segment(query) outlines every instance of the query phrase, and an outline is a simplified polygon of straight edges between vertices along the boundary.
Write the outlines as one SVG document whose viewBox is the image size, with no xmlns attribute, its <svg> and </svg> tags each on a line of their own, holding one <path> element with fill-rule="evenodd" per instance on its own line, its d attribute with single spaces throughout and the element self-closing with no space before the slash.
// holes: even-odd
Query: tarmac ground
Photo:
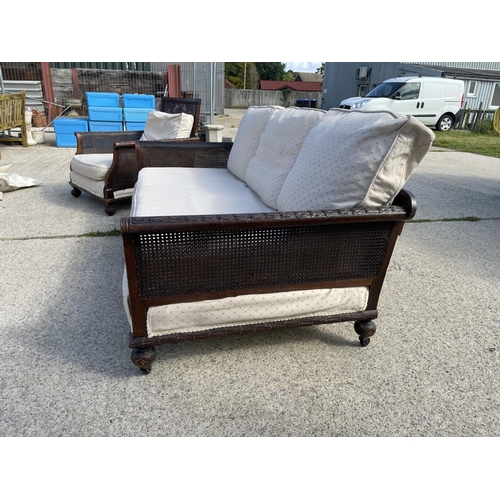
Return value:
<svg viewBox="0 0 500 500">
<path fill-rule="evenodd" d="M 0 206 L 0 436 L 292 436 L 357 437 L 364 436 L 479 437 L 500 435 L 500 386 L 498 382 L 500 347 L 500 159 L 450 151 L 430 151 L 405 187 L 415 195 L 418 205 L 415 221 L 407 224 L 396 245 L 380 299 L 376 333 L 368 347 L 361 348 L 351 323 L 324 325 L 160 346 L 151 374 L 145 377 L 130 361 L 129 330 L 122 301 L 121 284 L 124 262 L 121 237 L 115 234 L 122 216 L 128 215 L 130 202 L 121 202 L 114 216 L 105 215 L 103 203 L 83 193 L 78 199 L 70 195 L 69 164 L 75 149 L 55 147 L 54 134 L 46 133 L 46 143 L 28 147 L 0 144 L 1 164 L 11 164 L 9 171 L 38 180 L 42 185 L 4 193 Z M 234 137 L 239 120 L 228 110 L 235 123 L 218 116 L 215 123 L 225 123 L 223 136 Z"/>
</svg>

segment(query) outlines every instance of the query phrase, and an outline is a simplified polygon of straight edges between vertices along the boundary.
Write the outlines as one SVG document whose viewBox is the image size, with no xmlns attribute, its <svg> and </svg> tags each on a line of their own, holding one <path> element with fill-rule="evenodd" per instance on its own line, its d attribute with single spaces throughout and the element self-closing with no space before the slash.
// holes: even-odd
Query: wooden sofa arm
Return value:
<svg viewBox="0 0 500 500">
<path fill-rule="evenodd" d="M 143 131 L 118 131 L 114 132 L 74 132 L 77 139 L 77 149 L 76 154 L 88 154 L 109 153 L 113 153 L 115 143 L 132 142 L 139 140 L 142 135 Z"/>
</svg>

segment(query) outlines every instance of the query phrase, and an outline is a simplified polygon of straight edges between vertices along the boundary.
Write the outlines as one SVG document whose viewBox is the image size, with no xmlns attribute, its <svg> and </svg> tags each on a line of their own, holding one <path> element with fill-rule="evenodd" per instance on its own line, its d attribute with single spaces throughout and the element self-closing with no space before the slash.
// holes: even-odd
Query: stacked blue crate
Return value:
<svg viewBox="0 0 500 500">
<path fill-rule="evenodd" d="M 155 110 L 155 100 L 154 95 L 140 94 L 123 94 L 123 102 L 124 108 L 123 108 L 125 127 L 127 131 L 132 130 L 144 130 L 147 119 L 150 112 Z"/>
<path fill-rule="evenodd" d="M 54 130 L 56 138 L 56 147 L 77 147 L 77 142 L 75 132 L 89 132 L 89 121 L 85 118 L 76 118 L 60 117 L 53 121 Z"/>
<path fill-rule="evenodd" d="M 123 131 L 123 112 L 120 106 L 120 97 L 118 93 L 92 92 L 86 92 L 89 120 L 89 130 L 94 132 L 107 131 Z"/>
</svg>

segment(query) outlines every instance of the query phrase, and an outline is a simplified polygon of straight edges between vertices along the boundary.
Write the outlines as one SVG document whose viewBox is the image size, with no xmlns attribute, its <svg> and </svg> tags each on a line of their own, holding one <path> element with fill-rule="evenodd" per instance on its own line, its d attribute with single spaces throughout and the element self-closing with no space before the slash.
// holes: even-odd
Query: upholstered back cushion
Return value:
<svg viewBox="0 0 500 500">
<path fill-rule="evenodd" d="M 278 198 L 277 207 L 278 211 L 346 209 L 362 206 L 380 206 L 390 203 L 403 186 L 429 149 L 435 134 L 413 117 L 400 115 L 387 111 L 374 112 L 353 110 L 331 109 L 315 125 L 304 142 L 294 165 L 284 183 Z"/>
<path fill-rule="evenodd" d="M 159 111 L 153 111 L 148 114 L 148 116 L 143 134 L 140 140 L 148 141 L 155 140 L 178 139 L 186 138 L 190 137 L 191 131 L 193 126 L 194 118 L 192 115 L 185 113 L 170 114 Z"/>
<path fill-rule="evenodd" d="M 268 119 L 270 115 L 278 110 L 283 109 L 281 106 L 250 106 L 241 119 L 235 139 L 228 160 L 227 168 L 236 176 L 241 180 L 245 181 L 245 176 L 246 170 L 250 161 L 255 155 L 259 143 L 260 137 L 264 130 Z"/>
<path fill-rule="evenodd" d="M 261 136 L 254 156 L 248 164 L 245 174 L 245 181 L 253 191 L 257 193 L 265 204 L 272 208 L 277 209 L 277 200 L 286 178 L 293 167 L 303 143 L 314 125 L 325 115 L 325 111 L 318 109 L 289 107 L 272 113 L 267 120 L 265 128 Z"/>
</svg>

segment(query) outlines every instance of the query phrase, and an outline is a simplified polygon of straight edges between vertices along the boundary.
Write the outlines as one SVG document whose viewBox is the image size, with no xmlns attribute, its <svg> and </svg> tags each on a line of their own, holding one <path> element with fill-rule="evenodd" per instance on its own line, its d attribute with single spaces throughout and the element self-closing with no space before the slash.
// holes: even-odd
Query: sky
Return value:
<svg viewBox="0 0 500 500">
<path fill-rule="evenodd" d="M 297 72 L 310 72 L 315 73 L 317 68 L 321 68 L 321 62 L 286 62 L 286 66 L 285 70 L 287 71 L 291 69 L 292 71 Z"/>
</svg>

